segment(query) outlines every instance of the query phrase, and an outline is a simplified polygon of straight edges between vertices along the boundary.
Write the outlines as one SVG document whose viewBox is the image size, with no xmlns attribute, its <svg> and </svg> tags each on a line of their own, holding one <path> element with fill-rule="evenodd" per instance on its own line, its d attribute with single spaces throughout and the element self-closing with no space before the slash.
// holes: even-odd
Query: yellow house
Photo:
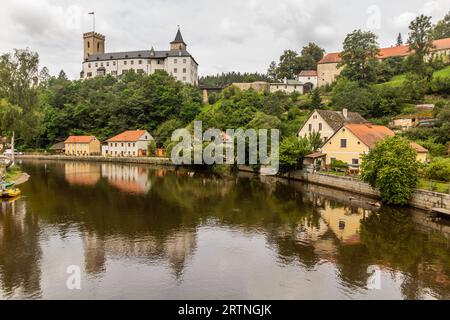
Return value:
<svg viewBox="0 0 450 320">
<path fill-rule="evenodd" d="M 64 142 L 65 146 L 65 155 L 79 156 L 100 155 L 101 151 L 100 141 L 94 136 L 71 136 Z"/>
<path fill-rule="evenodd" d="M 374 147 L 376 143 L 390 136 L 394 136 L 396 134 L 388 128 L 384 126 L 368 124 L 346 124 L 335 133 L 326 143 L 322 148 L 322 153 L 326 153 L 326 164 L 329 165 L 333 159 L 345 162 L 347 164 L 352 167 L 359 168 L 361 161 L 361 155 L 368 153 L 370 149 Z M 428 150 L 417 144 L 418 143 L 411 142 L 411 146 L 417 151 L 417 160 L 421 162 L 426 162 L 428 157 Z"/>
</svg>

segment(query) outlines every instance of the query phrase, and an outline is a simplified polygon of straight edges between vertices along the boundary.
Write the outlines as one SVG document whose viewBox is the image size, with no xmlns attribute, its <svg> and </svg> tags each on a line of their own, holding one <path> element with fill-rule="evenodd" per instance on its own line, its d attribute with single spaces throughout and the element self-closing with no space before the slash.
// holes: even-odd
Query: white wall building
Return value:
<svg viewBox="0 0 450 320">
<path fill-rule="evenodd" d="M 285 79 L 283 83 L 270 83 L 269 88 L 270 92 L 272 93 L 281 91 L 282 92 L 289 94 L 294 92 L 298 92 L 299 94 L 303 94 L 304 92 L 304 88 L 303 83 L 300 82 L 296 80 L 287 80 Z"/>
<path fill-rule="evenodd" d="M 154 139 L 147 130 L 133 130 L 131 131 L 126 131 L 106 141 L 107 144 L 102 146 L 102 155 L 108 157 L 140 157 L 148 155 L 149 143 L 154 140 Z"/>
<path fill-rule="evenodd" d="M 119 76 L 133 69 L 137 73 L 153 74 L 157 70 L 164 70 L 181 82 L 194 85 L 198 85 L 198 65 L 196 61 L 186 49 L 187 46 L 182 37 L 179 28 L 175 38 L 170 44 L 170 49 L 163 51 L 155 51 L 153 48 L 149 50 L 109 53 L 105 53 L 105 36 L 98 33 L 91 32 L 83 34 L 84 42 L 84 59 L 80 76 L 81 79 L 89 79 L 98 76 L 110 75 L 115 76 Z"/>
<path fill-rule="evenodd" d="M 311 89 L 313 89 L 317 87 L 318 86 L 318 82 L 317 71 L 315 70 L 304 70 L 299 73 L 298 80 L 307 86 L 311 86 L 310 90 Z"/>
</svg>

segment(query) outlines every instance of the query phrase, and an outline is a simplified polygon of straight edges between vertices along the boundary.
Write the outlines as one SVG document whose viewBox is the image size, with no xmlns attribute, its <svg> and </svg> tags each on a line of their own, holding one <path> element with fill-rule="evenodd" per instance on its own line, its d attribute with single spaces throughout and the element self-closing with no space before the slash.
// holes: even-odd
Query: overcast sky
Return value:
<svg viewBox="0 0 450 320">
<path fill-rule="evenodd" d="M 96 11 L 96 30 L 106 36 L 106 48 L 107 52 L 134 50 L 147 50 L 154 46 L 155 50 L 167 50 L 176 33 L 177 25 L 181 26 L 182 33 L 189 50 L 200 65 L 199 70 L 201 75 L 232 71 L 265 72 L 270 62 L 278 59 L 284 49 L 300 50 L 302 46 L 312 41 L 325 48 L 327 52 L 339 51 L 345 35 L 355 29 L 371 30 L 378 34 L 380 46 L 389 46 L 395 43 L 396 36 L 401 31 L 406 41 L 408 24 L 417 14 L 422 13 L 433 16 L 433 22 L 441 19 L 450 9 L 450 0 L 419 1 L 421 0 L 248 0 L 82 0 L 1 0 L 0 21 L 0 52 L 8 52 L 15 48 L 28 48 L 39 53 L 42 65 L 47 66 L 52 74 L 56 74 L 63 68 L 71 78 L 78 78 L 81 70 L 82 50 L 82 32 L 92 31 L 92 18 L 87 12 Z"/>
</svg>

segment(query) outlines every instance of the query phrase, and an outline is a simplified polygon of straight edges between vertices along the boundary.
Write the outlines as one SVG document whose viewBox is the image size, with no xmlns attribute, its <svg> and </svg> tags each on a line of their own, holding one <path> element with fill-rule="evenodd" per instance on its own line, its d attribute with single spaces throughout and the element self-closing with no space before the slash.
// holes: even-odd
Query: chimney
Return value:
<svg viewBox="0 0 450 320">
<path fill-rule="evenodd" d="M 348 115 L 348 109 L 344 108 L 342 111 L 342 113 L 345 119 L 347 119 Z"/>
</svg>

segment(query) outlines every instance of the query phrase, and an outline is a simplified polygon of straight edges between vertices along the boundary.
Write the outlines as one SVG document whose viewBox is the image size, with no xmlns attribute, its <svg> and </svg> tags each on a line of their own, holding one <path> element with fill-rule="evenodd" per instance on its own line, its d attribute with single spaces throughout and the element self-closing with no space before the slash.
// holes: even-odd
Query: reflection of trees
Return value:
<svg viewBox="0 0 450 320">
<path fill-rule="evenodd" d="M 26 203 L 22 199 L 15 202 L 1 202 L 0 223 L 0 285 L 7 296 L 13 297 L 17 294 L 24 297 L 33 298 L 39 297 L 41 293 L 40 284 L 40 265 L 41 251 L 39 245 L 39 229 L 37 217 L 27 212 Z"/>
<path fill-rule="evenodd" d="M 414 222 L 411 212 L 392 209 L 384 209 L 380 214 L 369 217 L 361 225 L 361 239 L 371 259 L 404 272 L 404 280 L 402 286 L 402 291 L 405 298 L 410 299 L 420 298 L 420 288 L 429 287 L 441 298 L 449 298 L 448 292 L 450 288 L 450 254 L 448 240 L 438 233 L 420 231 Z"/>
</svg>

